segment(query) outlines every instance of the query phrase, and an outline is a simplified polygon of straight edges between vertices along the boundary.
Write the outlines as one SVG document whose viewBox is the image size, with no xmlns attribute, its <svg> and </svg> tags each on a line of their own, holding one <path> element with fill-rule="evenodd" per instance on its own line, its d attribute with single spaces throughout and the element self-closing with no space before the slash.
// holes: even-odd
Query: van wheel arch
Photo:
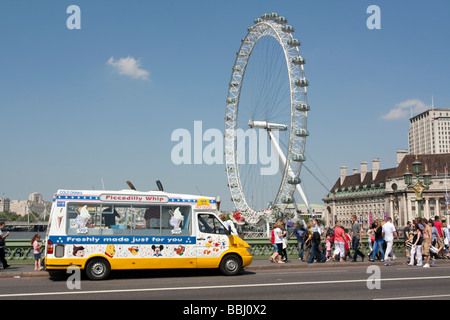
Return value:
<svg viewBox="0 0 450 320">
<path fill-rule="evenodd" d="M 243 263 L 241 257 L 237 254 L 232 253 L 225 255 L 222 259 L 220 263 L 219 269 L 222 273 L 223 274 L 227 276 L 233 276 L 238 274 L 241 272 Z"/>
<path fill-rule="evenodd" d="M 109 277 L 109 275 L 111 271 L 111 266 L 108 260 L 104 258 L 100 257 L 95 257 L 87 261 L 85 268 L 85 272 L 87 276 L 90 280 L 103 280 Z"/>
</svg>

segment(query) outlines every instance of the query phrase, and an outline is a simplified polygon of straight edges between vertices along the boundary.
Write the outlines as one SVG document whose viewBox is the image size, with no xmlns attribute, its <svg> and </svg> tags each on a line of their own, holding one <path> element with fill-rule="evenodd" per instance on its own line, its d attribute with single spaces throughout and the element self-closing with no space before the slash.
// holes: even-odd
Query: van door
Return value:
<svg viewBox="0 0 450 320">
<path fill-rule="evenodd" d="M 197 267 L 202 268 L 217 268 L 221 260 L 217 259 L 226 251 L 229 250 L 229 239 L 226 233 L 227 230 L 220 220 L 213 213 L 197 213 L 197 251 Z"/>
</svg>

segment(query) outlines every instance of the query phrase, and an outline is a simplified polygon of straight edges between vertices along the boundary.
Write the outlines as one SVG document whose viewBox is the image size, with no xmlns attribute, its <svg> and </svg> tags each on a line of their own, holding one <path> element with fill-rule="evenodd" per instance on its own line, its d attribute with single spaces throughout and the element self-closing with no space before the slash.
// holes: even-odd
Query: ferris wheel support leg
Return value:
<svg viewBox="0 0 450 320">
<path fill-rule="evenodd" d="M 271 130 L 267 130 L 268 133 L 272 144 L 278 154 L 283 165 L 286 166 L 286 158 L 279 145 L 277 140 L 273 134 Z M 305 194 L 304 193 L 300 184 L 296 184 L 296 189 L 297 191 L 300 195 L 306 206 L 309 213 L 313 216 L 313 213 Z M 292 171 L 290 167 L 288 168 L 289 172 L 293 172 Z M 297 206 L 295 203 L 295 207 L 297 208 Z"/>
</svg>

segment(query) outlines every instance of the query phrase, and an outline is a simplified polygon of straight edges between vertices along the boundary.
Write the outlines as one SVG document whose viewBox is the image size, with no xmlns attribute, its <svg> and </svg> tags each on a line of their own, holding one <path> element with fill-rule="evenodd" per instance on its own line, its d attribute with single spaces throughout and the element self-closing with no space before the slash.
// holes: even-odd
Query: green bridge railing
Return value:
<svg viewBox="0 0 450 320">
<path fill-rule="evenodd" d="M 30 240 L 19 240 L 15 239 L 6 241 L 6 259 L 12 263 L 32 263 L 34 260 L 33 249 L 30 243 Z M 244 239 L 252 248 L 252 254 L 255 259 L 262 258 L 268 258 L 274 251 L 269 239 L 261 238 Z M 288 257 L 298 257 L 298 245 L 296 240 L 289 240 L 287 250 Z M 405 245 L 403 240 L 399 241 L 394 241 L 394 245 L 393 248 L 396 256 L 405 256 Z M 370 251 L 367 239 L 363 239 L 360 249 L 365 255 Z M 44 253 L 44 248 L 42 248 L 40 252 Z"/>
</svg>

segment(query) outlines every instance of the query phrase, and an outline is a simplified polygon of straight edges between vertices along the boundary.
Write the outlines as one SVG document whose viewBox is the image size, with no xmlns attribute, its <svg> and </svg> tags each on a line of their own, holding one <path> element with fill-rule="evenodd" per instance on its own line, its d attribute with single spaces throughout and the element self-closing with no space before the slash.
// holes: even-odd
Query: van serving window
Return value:
<svg viewBox="0 0 450 320">
<path fill-rule="evenodd" d="M 145 205 L 115 204 L 69 203 L 67 209 L 67 235 L 75 235 L 79 234 L 94 235 L 181 235 L 187 236 L 191 235 L 190 224 L 191 206 L 153 205 Z"/>
</svg>

